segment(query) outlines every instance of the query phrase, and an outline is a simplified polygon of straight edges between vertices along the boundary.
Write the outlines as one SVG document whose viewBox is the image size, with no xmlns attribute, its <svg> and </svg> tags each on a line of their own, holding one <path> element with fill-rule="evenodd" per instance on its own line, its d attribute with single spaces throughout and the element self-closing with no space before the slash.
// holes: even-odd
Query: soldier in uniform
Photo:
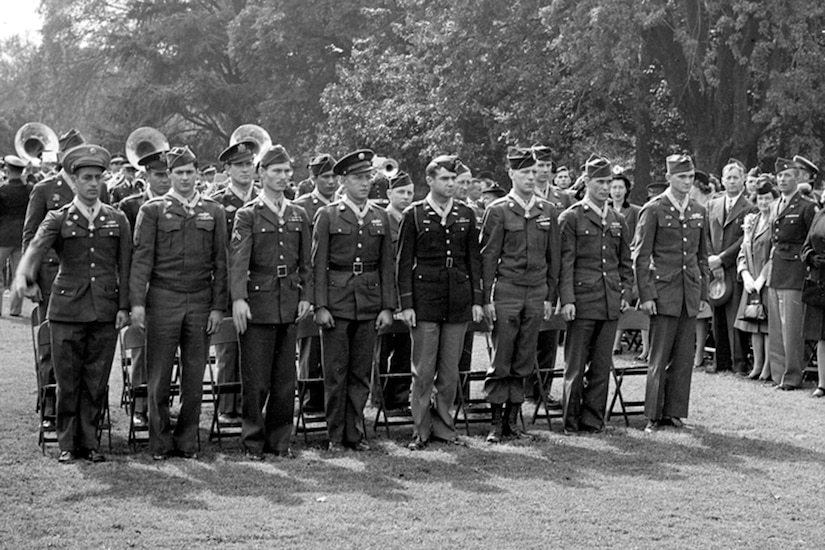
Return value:
<svg viewBox="0 0 825 550">
<path fill-rule="evenodd" d="M 116 206 L 123 199 L 137 193 L 137 189 L 134 183 L 134 168 L 127 173 L 126 166 L 131 167 L 124 156 L 119 154 L 112 157 L 109 168 L 108 190 L 111 204 Z"/>
<path fill-rule="evenodd" d="M 61 208 L 73 200 L 75 184 L 65 168 L 61 167 L 60 171 L 52 177 L 43 180 L 34 185 L 29 198 L 22 232 L 22 250 L 24 254 L 48 212 Z M 46 311 L 49 301 L 52 283 L 57 274 L 59 259 L 55 251 L 51 250 L 43 257 L 35 278 L 39 294 L 31 297 L 38 303 L 37 310 L 38 319 L 42 321 L 46 319 Z M 40 350 L 38 374 L 40 379 L 40 387 L 55 383 L 50 348 L 41 345 Z M 85 143 L 83 136 L 74 128 L 59 137 L 59 155 L 74 147 Z M 54 403 L 52 399 L 46 399 L 41 405 L 47 418 L 54 415 Z M 43 429 L 53 429 L 52 420 L 43 420 Z M 101 198 L 101 202 L 107 202 Z"/>
<path fill-rule="evenodd" d="M 258 191 L 252 183 L 255 169 L 254 159 L 259 147 L 255 141 L 247 140 L 227 147 L 219 156 L 219 160 L 225 164 L 230 178 L 229 184 L 222 190 L 211 196 L 212 199 L 222 205 L 225 211 L 227 235 L 231 234 L 237 210 L 257 197 Z M 238 346 L 235 342 L 216 345 L 216 377 L 218 383 L 240 382 Z M 237 424 L 241 416 L 242 406 L 240 398 L 233 393 L 224 397 L 220 402 L 219 421 L 223 424 Z"/>
<path fill-rule="evenodd" d="M 770 329 L 769 350 L 770 356 L 771 378 L 780 390 L 795 390 L 801 385 L 805 363 L 804 355 L 803 306 L 801 299 L 801 292 L 807 269 L 801 258 L 801 249 L 816 213 L 816 204 L 810 199 L 800 194 L 798 190 L 798 165 L 791 160 L 780 158 L 775 163 L 777 186 L 781 195 L 771 213 L 772 225 L 772 238 L 771 267 L 768 278 L 768 322 Z"/>
<path fill-rule="evenodd" d="M 22 232 L 31 186 L 22 179 L 23 173 L 27 163 L 15 155 L 7 155 L 4 159 L 6 181 L 0 184 L 0 267 L 5 267 L 7 260 L 11 261 L 12 274 L 16 269 L 21 255 Z M 16 317 L 21 315 L 22 303 L 22 297 L 12 294 L 9 312 L 11 316 Z M 2 311 L 2 304 L 3 292 L 0 286 L 0 314 Z"/>
<path fill-rule="evenodd" d="M 649 433 L 664 425 L 683 427 L 682 419 L 688 415 L 696 317 L 706 299 L 709 274 L 707 259 L 707 215 L 705 209 L 688 195 L 696 173 L 692 160 L 688 155 L 672 155 L 667 158 L 667 189 L 660 195 L 648 201 L 641 210 L 632 252 L 633 264 L 637 282 L 641 309 L 650 315 L 650 349 L 645 402 L 645 416 L 649 419 L 644 431 Z"/>
<path fill-rule="evenodd" d="M 563 420 L 565 433 L 584 431 L 597 432 L 603 430 L 612 358 L 612 345 L 621 312 L 628 308 L 627 298 L 632 292 L 633 279 L 627 226 L 623 216 L 608 205 L 613 166 L 604 158 L 591 157 L 585 165 L 586 183 L 586 197 L 563 212 L 559 218 L 561 241 L 561 266 L 559 288 L 562 318 L 568 323 L 566 339 L 563 402 Z"/>
<path fill-rule="evenodd" d="M 328 154 L 322 154 L 313 158 L 308 165 L 313 188 L 308 194 L 301 195 L 293 202 L 306 210 L 312 228 L 316 214 L 320 209 L 334 201 L 335 194 L 338 189 L 338 180 L 333 170 L 336 160 Z M 322 374 L 320 337 L 312 316 L 308 316 L 299 322 L 298 331 L 299 361 L 299 368 L 302 378 L 320 378 Z M 303 410 L 307 412 L 319 412 L 324 410 L 324 388 L 322 383 L 307 383 L 304 396 Z"/>
<path fill-rule="evenodd" d="M 506 433 L 518 438 L 523 435 L 518 425 L 518 413 L 524 400 L 524 379 L 533 369 L 540 322 L 550 318 L 556 298 L 560 261 L 560 245 L 556 212 L 552 204 L 534 195 L 536 161 L 530 149 L 513 148 L 508 154 L 509 174 L 512 184 L 511 192 L 489 205 L 484 216 L 481 239 L 482 275 L 486 316 L 492 324 L 493 357 L 484 382 L 485 399 L 492 404 L 493 422 L 486 441 L 497 444 Z"/>
<path fill-rule="evenodd" d="M 257 199 L 237 211 L 230 249 L 230 288 L 234 323 L 240 335 L 242 388 L 243 392 L 242 441 L 249 459 L 262 460 L 265 453 L 292 458 L 290 447 L 296 375 L 295 363 L 296 320 L 309 314 L 312 289 L 310 270 L 311 238 L 309 221 L 305 210 L 286 199 L 283 192 L 292 174 L 291 161 L 283 146 L 275 145 L 262 152 L 258 169 L 263 188 Z"/>
<path fill-rule="evenodd" d="M 410 374 L 411 364 L 411 341 L 409 332 L 401 320 L 396 320 L 393 329 L 403 328 L 403 330 L 393 330 L 381 335 L 381 354 L 378 360 L 379 373 Z M 411 204 L 414 193 L 414 185 L 408 174 L 403 171 L 399 171 L 389 181 L 388 197 L 389 203 L 386 209 L 389 219 L 393 250 L 397 251 L 400 226 L 404 211 Z M 386 410 L 399 410 L 408 407 L 410 403 L 410 385 L 405 376 L 404 378 L 387 378 L 383 388 L 376 388 L 383 393 L 383 402 Z"/>
<path fill-rule="evenodd" d="M 400 230 L 397 258 L 397 276 L 402 318 L 410 328 L 412 337 L 412 393 L 411 406 L 414 423 L 414 437 L 408 448 L 412 450 L 422 450 L 431 440 L 457 442 L 452 411 L 458 385 L 458 364 L 467 324 L 470 320 L 481 322 L 483 315 L 481 285 L 481 272 L 478 236 L 473 211 L 463 203 L 453 200 L 456 176 L 461 164 L 455 156 L 443 155 L 431 160 L 425 171 L 430 191 L 424 200 L 415 203 L 405 211 Z"/>
<path fill-rule="evenodd" d="M 804 188 L 806 192 L 804 194 L 819 204 L 821 204 L 822 196 L 822 191 L 817 184 L 816 179 L 819 173 L 818 167 L 812 162 L 806 158 L 799 155 L 794 155 L 793 160 L 799 168 L 798 172 L 799 176 L 798 186 L 801 192 Z"/>
<path fill-rule="evenodd" d="M 126 216 L 130 223 L 130 227 L 135 228 L 139 211 L 141 207 L 145 202 L 164 195 L 170 190 L 170 184 L 166 164 L 165 151 L 157 151 L 140 158 L 138 162 L 145 169 L 147 181 L 147 187 L 145 191 L 126 197 L 118 203 L 118 207 Z M 147 373 L 145 361 L 145 348 L 139 348 L 132 357 L 131 372 L 131 381 L 134 386 L 145 384 L 147 380 Z M 135 400 L 134 423 L 135 427 L 145 427 L 148 421 L 147 414 L 147 400 L 141 396 Z M 138 330 L 143 333 L 143 329 Z"/>
<path fill-rule="evenodd" d="M 341 200 L 323 208 L 316 215 L 313 237 L 312 257 L 315 289 L 315 321 L 321 328 L 325 397 L 325 408 L 329 437 L 329 451 L 336 452 L 348 447 L 357 450 L 370 450 L 363 440 L 363 410 L 369 394 L 369 378 L 376 331 L 391 326 L 397 301 L 394 280 L 394 255 L 387 212 L 367 200 L 370 191 L 373 153 L 369 150 L 358 150 L 347 155 L 335 164 L 334 173 L 342 177 L 344 194 Z"/>
<path fill-rule="evenodd" d="M 120 211 L 99 201 L 103 173 L 109 162 L 109 153 L 98 145 L 80 145 L 67 151 L 62 161 L 64 170 L 70 175 L 77 193 L 70 203 L 48 213 L 26 251 L 15 279 L 16 293 L 34 293 L 35 276 L 43 257 L 53 248 L 61 259 L 50 297 L 47 315 L 50 325 L 57 386 L 57 432 L 60 451 L 59 462 L 66 463 L 82 457 L 96 463 L 106 460 L 98 448 L 96 428 L 105 399 L 119 329 L 129 322 L 128 283 L 131 254 L 130 229 L 127 219 Z"/>
<path fill-rule="evenodd" d="M 135 246 L 130 282 L 133 325 L 146 328 L 147 344 L 146 355 L 149 383 L 149 424 L 150 450 L 155 460 L 163 460 L 174 454 L 196 459 L 197 435 L 201 407 L 203 374 L 208 354 L 208 337 L 219 328 L 227 302 L 226 287 L 226 229 L 224 208 L 211 199 L 202 197 L 195 189 L 197 159 L 188 147 L 175 147 L 165 155 L 172 188 L 166 195 L 148 201 L 141 207 L 134 234 Z M 175 430 L 170 426 L 169 399 L 172 365 L 178 346 L 180 350 L 181 407 Z"/>
</svg>

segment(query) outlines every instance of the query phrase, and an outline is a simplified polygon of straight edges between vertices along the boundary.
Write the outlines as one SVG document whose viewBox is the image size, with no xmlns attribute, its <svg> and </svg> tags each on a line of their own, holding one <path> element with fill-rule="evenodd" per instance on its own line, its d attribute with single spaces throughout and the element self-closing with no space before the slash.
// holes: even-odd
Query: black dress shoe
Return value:
<svg viewBox="0 0 825 550">
<path fill-rule="evenodd" d="M 160 452 L 162 453 L 157 453 L 153 454 L 152 459 L 155 461 L 164 461 L 172 457 L 172 453 L 170 452 Z"/>
<path fill-rule="evenodd" d="M 249 449 L 245 449 L 244 455 L 247 460 L 256 461 L 264 461 L 264 455 L 262 452 Z"/>
<path fill-rule="evenodd" d="M 291 460 L 296 458 L 296 456 L 292 450 L 291 448 L 287 448 L 286 450 L 276 451 L 272 454 L 277 457 Z"/>
<path fill-rule="evenodd" d="M 797 386 L 793 386 L 786 384 L 781 384 L 777 386 L 776 385 L 776 389 L 783 391 L 793 391 L 799 388 L 795 387 Z"/>
<path fill-rule="evenodd" d="M 433 435 L 430 439 L 434 442 L 450 445 L 464 447 L 468 446 L 466 442 L 461 439 L 457 435 L 450 438 L 443 438 Z"/>
<path fill-rule="evenodd" d="M 645 434 L 646 433 L 652 433 L 656 431 L 658 426 L 658 422 L 649 419 L 644 429 Z"/>
<path fill-rule="evenodd" d="M 197 452 L 191 451 L 180 451 L 176 454 L 184 459 L 193 460 L 198 460 L 199 457 Z"/>
<path fill-rule="evenodd" d="M 333 442 L 329 442 L 327 449 L 328 452 L 333 453 L 341 453 L 345 451 L 346 450 L 344 446 L 339 443 Z"/>
<path fill-rule="evenodd" d="M 70 463 L 76 460 L 76 455 L 74 451 L 61 451 L 58 458 L 58 462 L 63 464 Z"/>
<path fill-rule="evenodd" d="M 93 463 L 98 463 L 106 461 L 106 457 L 99 451 L 95 449 L 90 449 L 86 455 L 86 459 Z"/>
<path fill-rule="evenodd" d="M 417 451 L 425 449 L 427 445 L 427 441 L 425 441 L 418 436 L 415 436 L 411 442 L 407 445 L 407 449 L 413 451 Z"/>
<path fill-rule="evenodd" d="M 363 441 L 352 443 L 345 443 L 345 446 L 355 451 L 363 452 L 367 451 L 371 451 L 371 447 L 367 443 Z"/>
</svg>

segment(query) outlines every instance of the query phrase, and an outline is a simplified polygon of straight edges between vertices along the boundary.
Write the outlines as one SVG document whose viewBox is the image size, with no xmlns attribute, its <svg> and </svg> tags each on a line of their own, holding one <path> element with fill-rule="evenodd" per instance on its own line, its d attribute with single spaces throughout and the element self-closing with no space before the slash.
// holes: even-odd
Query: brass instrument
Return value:
<svg viewBox="0 0 825 550">
<path fill-rule="evenodd" d="M 399 169 L 399 164 L 395 159 L 387 157 L 375 156 L 372 161 L 373 167 L 377 172 L 378 174 L 390 179 L 398 173 Z"/>
<path fill-rule="evenodd" d="M 35 165 L 39 165 L 40 159 L 44 152 L 57 152 L 59 149 L 59 140 L 57 134 L 49 127 L 44 124 L 37 122 L 30 122 L 25 124 L 17 131 L 14 141 L 15 151 L 20 158 L 28 163 Z"/>
<path fill-rule="evenodd" d="M 132 132 L 128 137 L 125 146 L 126 156 L 131 166 L 139 171 L 143 168 L 137 163 L 141 158 L 154 152 L 161 151 L 168 151 L 170 148 L 169 140 L 158 130 L 150 127 L 140 127 Z"/>
<path fill-rule="evenodd" d="M 253 124 L 244 124 L 235 129 L 230 137 L 229 146 L 234 145 L 242 141 L 251 140 L 258 144 L 258 150 L 254 152 L 257 156 L 261 152 L 267 150 L 272 144 L 272 140 L 268 132 L 260 126 Z"/>
</svg>

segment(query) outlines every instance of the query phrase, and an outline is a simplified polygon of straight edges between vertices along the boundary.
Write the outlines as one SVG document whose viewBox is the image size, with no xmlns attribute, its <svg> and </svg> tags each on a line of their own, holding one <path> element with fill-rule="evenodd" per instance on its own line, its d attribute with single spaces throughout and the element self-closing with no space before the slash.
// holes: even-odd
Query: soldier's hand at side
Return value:
<svg viewBox="0 0 825 550">
<path fill-rule="evenodd" d="M 641 303 L 640 308 L 649 315 L 654 316 L 652 315 L 657 315 L 657 309 L 656 304 L 654 300 L 649 300 Z"/>
<path fill-rule="evenodd" d="M 472 318 L 474 323 L 480 323 L 484 320 L 485 316 L 483 307 L 479 305 L 472 305 Z"/>
<path fill-rule="evenodd" d="M 401 320 L 410 328 L 414 328 L 416 325 L 416 316 L 415 311 L 412 307 L 401 311 Z"/>
<path fill-rule="evenodd" d="M 576 313 L 576 309 L 575 304 L 570 303 L 562 306 L 561 311 L 561 315 L 565 322 L 570 322 L 575 320 Z"/>
<path fill-rule="evenodd" d="M 320 327 L 326 329 L 334 328 L 335 325 L 334 320 L 330 312 L 324 307 L 319 307 L 321 308 L 316 308 L 315 313 L 314 322 Z"/>
<path fill-rule="evenodd" d="M 545 321 L 549 321 L 553 313 L 553 305 L 552 303 L 548 301 L 544 301 L 543 304 L 543 320 Z"/>
<path fill-rule="evenodd" d="M 247 326 L 247 321 L 252 318 L 251 312 L 248 304 L 245 299 L 238 299 L 233 302 L 232 309 L 232 316 L 235 327 L 239 334 L 245 333 Z"/>
<path fill-rule="evenodd" d="M 117 331 L 124 327 L 128 325 L 130 321 L 130 316 L 128 310 L 122 309 L 117 312 L 116 316 L 115 327 Z"/>
<path fill-rule="evenodd" d="M 304 300 L 300 301 L 299 300 L 297 313 L 296 322 L 300 322 L 312 311 L 312 307 L 309 301 Z"/>
<path fill-rule="evenodd" d="M 223 319 L 223 312 L 218 310 L 211 310 L 208 317 L 206 331 L 208 335 L 214 334 L 218 329 Z"/>
<path fill-rule="evenodd" d="M 492 302 L 484 306 L 484 310 L 485 316 L 490 324 L 494 323 L 496 320 L 496 315 L 495 306 Z"/>
<path fill-rule="evenodd" d="M 30 283 L 24 274 L 19 274 L 14 277 L 11 288 L 11 293 L 19 297 L 27 297 L 36 302 L 42 301 L 42 296 L 39 286 L 35 282 Z"/>
<path fill-rule="evenodd" d="M 375 326 L 376 330 L 380 330 L 385 328 L 389 328 L 393 322 L 393 313 L 390 309 L 385 309 L 380 312 L 376 320 Z"/>
<path fill-rule="evenodd" d="M 131 321 L 132 325 L 136 326 L 142 329 L 145 329 L 145 306 L 133 306 L 131 310 Z"/>
</svg>

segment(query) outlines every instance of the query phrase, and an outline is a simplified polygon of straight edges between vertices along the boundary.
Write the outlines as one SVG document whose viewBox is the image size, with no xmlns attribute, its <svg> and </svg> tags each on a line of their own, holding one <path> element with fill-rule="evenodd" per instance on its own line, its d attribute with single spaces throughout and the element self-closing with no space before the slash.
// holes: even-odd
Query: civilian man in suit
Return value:
<svg viewBox="0 0 825 550">
<path fill-rule="evenodd" d="M 105 398 L 119 329 L 129 322 L 128 282 L 131 257 L 130 227 L 124 214 L 99 200 L 103 173 L 109 162 L 109 152 L 97 145 L 81 145 L 68 150 L 63 157 L 63 168 L 69 176 L 77 193 L 69 204 L 49 212 L 28 247 L 15 278 L 15 290 L 18 294 L 35 292 L 35 276 L 43 257 L 53 248 L 58 254 L 59 266 L 50 297 L 47 315 L 49 321 L 57 387 L 57 431 L 61 463 L 71 462 L 80 457 L 96 462 L 105 461 L 104 455 L 99 451 L 96 430 Z"/>
<path fill-rule="evenodd" d="M 330 452 L 338 452 L 346 447 L 356 450 L 370 450 L 363 440 L 363 409 L 369 396 L 369 381 L 376 331 L 391 326 L 397 302 L 394 272 L 394 254 L 387 211 L 367 201 L 371 185 L 373 151 L 359 150 L 346 155 L 334 165 L 335 175 L 342 176 L 344 192 L 342 199 L 323 208 L 317 213 L 313 233 L 312 257 L 315 295 L 315 321 L 321 329 L 325 394 L 325 406 Z"/>
<path fill-rule="evenodd" d="M 713 309 L 713 323 L 714 339 L 716 343 L 715 365 L 706 369 L 707 373 L 714 373 L 720 370 L 732 370 L 737 374 L 744 376 L 750 372 L 747 362 L 748 336 L 734 327 L 743 289 L 743 285 L 737 276 L 737 265 L 736 260 L 742 244 L 744 232 L 743 225 L 745 216 L 757 209 L 744 193 L 745 167 L 739 160 L 731 159 L 722 170 L 722 182 L 725 187 L 724 193 L 712 198 L 707 205 L 708 214 L 709 236 L 708 264 L 713 279 L 722 279 L 729 288 L 724 302 L 715 301 Z"/>
<path fill-rule="evenodd" d="M 566 339 L 563 402 L 563 418 L 565 434 L 581 431 L 599 432 L 603 429 L 612 359 L 612 345 L 621 312 L 628 308 L 628 298 L 632 292 L 633 280 L 629 243 L 630 239 L 624 217 L 609 205 L 610 185 L 613 178 L 611 162 L 603 158 L 591 157 L 584 166 L 586 194 L 583 200 L 576 203 L 562 213 L 559 219 L 561 242 L 561 264 L 559 290 L 562 317 L 568 324 Z"/>
<path fill-rule="evenodd" d="M 455 156 L 441 155 L 432 160 L 424 170 L 430 191 L 424 200 L 418 201 L 405 211 L 400 230 L 397 258 L 397 276 L 402 318 L 410 328 L 412 340 L 412 390 L 411 406 L 414 423 L 414 435 L 408 449 L 421 450 L 432 440 L 457 443 L 452 411 L 458 384 L 458 365 L 468 321 L 481 322 L 483 315 L 481 287 L 481 272 L 478 234 L 472 209 L 453 198 L 459 162 Z"/>
<path fill-rule="evenodd" d="M 300 195 L 293 203 L 305 209 L 312 229 L 317 211 L 332 202 L 339 185 L 337 175 L 332 171 L 336 161 L 330 154 L 319 154 L 309 162 L 308 167 L 313 188 L 310 192 Z M 320 378 L 322 374 L 320 337 L 318 328 L 314 321 L 313 316 L 308 316 L 298 322 L 299 370 L 301 374 L 300 378 Z M 319 412 L 324 410 L 324 390 L 323 383 L 307 383 L 304 396 L 303 411 L 308 412 Z"/>
<path fill-rule="evenodd" d="M 11 260 L 12 273 L 16 270 L 21 254 L 22 232 L 31 186 L 22 179 L 23 172 L 26 167 L 26 163 L 18 157 L 13 155 L 8 155 L 4 158 L 6 181 L 0 184 L 0 267 L 5 267 L 7 260 Z M 11 316 L 16 317 L 21 315 L 22 297 L 12 293 L 9 311 Z M 0 287 L 0 313 L 2 310 L 2 287 Z"/>
<path fill-rule="evenodd" d="M 296 376 L 295 361 L 296 320 L 309 314 L 312 291 L 310 268 L 311 239 L 309 222 L 305 210 L 284 198 L 284 191 L 293 173 L 291 160 L 282 145 L 274 145 L 261 153 L 258 169 L 263 191 L 257 198 L 237 211 L 231 240 L 229 277 L 234 323 L 240 335 L 241 373 L 243 393 L 242 440 L 247 456 L 253 460 L 263 460 L 265 452 L 288 458 L 295 457 L 290 449 Z"/>
<path fill-rule="evenodd" d="M 798 165 L 791 160 L 778 158 L 775 164 L 777 186 L 781 194 L 772 213 L 772 242 L 771 267 L 768 280 L 768 308 L 770 334 L 769 345 L 771 377 L 778 389 L 787 391 L 797 389 L 802 383 L 804 360 L 803 305 L 801 299 L 801 292 L 807 269 L 801 258 L 801 249 L 816 213 L 816 204 L 810 199 L 800 194 L 798 190 Z"/>
<path fill-rule="evenodd" d="M 253 184 L 253 176 L 255 172 L 254 160 L 259 148 L 257 142 L 248 140 L 229 146 L 220 153 L 219 160 L 225 164 L 229 177 L 229 185 L 211 196 L 214 201 L 222 205 L 225 211 L 227 236 L 231 235 L 236 211 L 257 197 L 258 191 Z M 218 383 L 240 382 L 238 350 L 237 342 L 216 345 L 216 378 Z M 221 400 L 218 421 L 223 424 L 235 425 L 239 422 L 242 409 L 240 397 L 235 394 L 228 394 Z"/>
<path fill-rule="evenodd" d="M 689 197 L 688 193 L 694 181 L 695 171 L 692 159 L 686 155 L 672 155 L 666 158 L 668 188 L 660 195 L 649 200 L 641 210 L 632 252 L 633 264 L 639 291 L 640 306 L 650 317 L 650 351 L 644 414 L 648 419 L 644 432 L 651 433 L 660 426 L 669 425 L 679 428 L 683 426 L 682 418 L 688 415 L 696 317 L 702 302 L 706 301 L 708 280 L 706 210 Z"/>
<path fill-rule="evenodd" d="M 146 360 L 149 383 L 149 446 L 154 460 L 163 460 L 174 455 L 197 459 L 197 435 L 201 408 L 203 375 L 208 355 L 208 338 L 219 328 L 227 302 L 226 289 L 226 226 L 224 209 L 215 201 L 201 196 L 196 190 L 197 159 L 189 147 L 175 147 L 165 154 L 172 189 L 165 195 L 148 201 L 141 207 L 134 235 L 135 247 L 130 280 L 132 323 L 146 329 Z M 180 348 L 180 413 L 173 431 L 169 415 L 169 397 L 172 366 L 177 349 Z"/>
<path fill-rule="evenodd" d="M 482 275 L 486 316 L 492 324 L 493 359 L 484 379 L 484 398 L 491 404 L 493 418 L 487 441 L 496 444 L 507 434 L 517 438 L 525 436 L 518 425 L 518 413 L 524 400 L 524 378 L 533 371 L 540 321 L 549 319 L 556 300 L 560 259 L 560 245 L 556 210 L 550 203 L 534 195 L 536 159 L 530 149 L 513 148 L 508 154 L 509 175 L 512 182 L 511 192 L 489 205 L 484 216 L 481 239 Z"/>
</svg>

